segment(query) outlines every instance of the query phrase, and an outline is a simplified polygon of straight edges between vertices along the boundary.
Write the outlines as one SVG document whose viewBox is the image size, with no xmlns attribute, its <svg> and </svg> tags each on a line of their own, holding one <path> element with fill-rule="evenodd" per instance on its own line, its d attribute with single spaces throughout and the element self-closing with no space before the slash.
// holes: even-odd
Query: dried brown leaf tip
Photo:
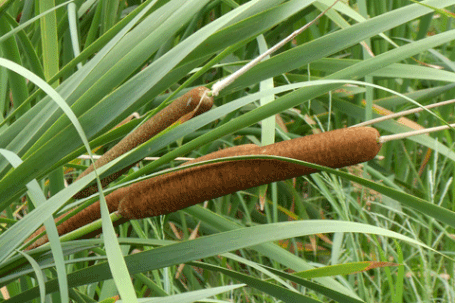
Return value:
<svg viewBox="0 0 455 303">
<path fill-rule="evenodd" d="M 198 166 L 160 176 L 131 185 L 127 194 L 119 203 L 119 212 L 124 218 L 133 219 L 149 217 L 170 213 L 204 201 L 249 188 L 316 172 L 316 170 L 305 166 L 293 164 L 286 161 L 258 159 L 253 160 L 229 161 Z M 334 168 L 338 168 L 352 165 L 373 159 L 382 147 L 378 142 L 379 134 L 374 128 L 365 127 L 343 129 L 307 136 L 270 145 L 265 147 L 249 146 L 245 148 L 239 146 L 223 151 L 216 152 L 194 160 L 193 163 L 210 159 L 232 156 L 253 155 L 273 155 L 287 157 Z"/>
<path fill-rule="evenodd" d="M 113 160 L 148 140 L 168 127 L 180 119 L 182 123 L 197 115 L 209 110 L 213 104 L 213 98 L 207 96 L 208 89 L 202 86 L 195 88 L 178 98 L 139 127 L 119 142 L 95 162 L 95 167 L 100 167 Z M 106 177 L 101 180 L 103 188 L 127 171 L 131 166 L 121 170 Z M 86 197 L 97 192 L 97 185 L 92 185 L 82 190 L 73 197 L 77 199 Z M 93 165 L 91 165 L 75 180 L 78 180 L 93 171 Z"/>
</svg>

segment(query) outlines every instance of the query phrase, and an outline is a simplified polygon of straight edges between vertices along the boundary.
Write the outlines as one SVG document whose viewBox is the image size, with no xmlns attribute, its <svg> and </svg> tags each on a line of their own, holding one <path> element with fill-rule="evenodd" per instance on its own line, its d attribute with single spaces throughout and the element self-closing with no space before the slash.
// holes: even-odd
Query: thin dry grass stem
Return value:
<svg viewBox="0 0 455 303">
<path fill-rule="evenodd" d="M 208 89 L 204 87 L 197 87 L 178 98 L 139 127 L 123 139 L 98 159 L 95 163 L 95 167 L 100 167 L 147 141 L 154 136 L 181 119 L 180 124 L 210 109 L 213 104 L 213 98 L 207 96 Z M 116 179 L 131 168 L 134 164 L 124 168 L 102 179 L 100 184 L 104 187 Z M 86 187 L 73 197 L 77 199 L 86 197 L 97 192 L 97 184 Z M 80 174 L 76 180 L 78 180 L 93 171 L 93 165 L 90 165 L 84 172 Z"/>
<path fill-rule="evenodd" d="M 191 233 L 187 240 L 191 240 L 196 239 L 197 235 L 198 235 L 201 222 L 200 220 L 197 225 L 193 231 Z M 175 276 L 175 279 L 179 279 L 180 275 L 184 268 L 185 264 L 183 263 L 178 266 Z"/>
<path fill-rule="evenodd" d="M 396 134 L 392 135 L 381 136 L 379 139 L 379 143 L 383 144 L 383 143 L 395 140 L 403 139 L 408 137 L 417 135 L 426 134 L 433 132 L 444 130 L 455 127 L 455 122 L 454 124 L 444 125 L 445 126 L 440 126 L 429 128 L 401 133 Z"/>
<path fill-rule="evenodd" d="M 194 167 L 163 175 L 134 184 L 129 187 L 129 192 L 119 204 L 119 214 L 128 219 L 135 219 L 167 214 L 201 202 L 241 190 L 312 173 L 317 171 L 305 166 L 293 164 L 285 161 L 258 159 L 250 160 L 231 161 L 215 163 Z M 281 142 L 267 146 L 261 147 L 256 146 L 242 150 L 232 148 L 228 156 L 261 155 L 273 155 L 287 157 L 336 168 L 352 165 L 370 160 L 376 156 L 382 146 L 378 143 L 379 133 L 375 129 L 367 127 L 336 130 L 324 133 Z M 222 158 L 220 150 L 217 155 L 211 154 L 195 160 L 202 161 L 214 158 Z"/>
<path fill-rule="evenodd" d="M 380 117 L 367 121 L 351 126 L 352 127 L 358 127 L 371 125 L 377 123 L 391 119 L 404 116 L 410 114 L 419 112 L 424 110 L 425 109 L 429 109 L 455 103 L 455 99 L 451 99 L 451 100 L 444 101 L 437 103 L 425 106 L 422 109 L 421 107 L 413 109 L 403 111 L 396 113 L 391 114 Z"/>
<path fill-rule="evenodd" d="M 328 7 L 327 9 L 322 12 L 315 18 L 311 21 L 300 28 L 269 49 L 229 76 L 224 79 L 217 82 L 212 86 L 211 95 L 214 96 L 218 96 L 219 92 L 233 82 L 239 77 L 245 73 L 250 69 L 256 65 L 265 58 L 273 53 L 279 49 L 287 43 L 291 41 L 297 36 L 304 31 L 313 24 L 330 10 L 339 0 L 335 0 L 333 4 Z"/>
<path fill-rule="evenodd" d="M 6 300 L 10 299 L 9 291 L 8 290 L 6 286 L 4 286 L 0 288 L 0 293 L 1 293 L 3 298 Z"/>
<path fill-rule="evenodd" d="M 178 161 L 189 161 L 194 159 L 195 158 L 182 157 L 178 157 L 173 160 Z M 142 159 L 146 161 L 153 161 L 159 159 L 159 157 L 146 157 Z M 88 155 L 82 155 L 78 157 L 78 159 L 89 160 L 90 158 L 90 156 Z M 102 156 L 98 155 L 93 155 L 93 159 L 98 159 Z"/>
</svg>

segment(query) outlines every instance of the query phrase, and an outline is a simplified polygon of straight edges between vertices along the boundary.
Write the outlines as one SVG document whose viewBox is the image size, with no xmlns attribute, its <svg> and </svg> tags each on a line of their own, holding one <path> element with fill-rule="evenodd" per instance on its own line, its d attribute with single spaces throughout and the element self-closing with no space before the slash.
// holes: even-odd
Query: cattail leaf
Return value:
<svg viewBox="0 0 455 303">
<path fill-rule="evenodd" d="M 0 38 L 0 42 L 2 42 L 8 38 L 12 36 L 21 30 L 25 29 L 27 26 L 33 23 L 41 18 L 46 15 L 52 13 L 56 10 L 65 6 L 74 1 L 75 0 L 70 0 L 55 6 L 47 10 L 32 18 L 26 22 L 13 29 L 6 34 L 1 36 Z M 1 9 L 3 9 L 7 7 L 10 3 L 3 3 Z M 10 1 L 13 2 L 14 0 Z"/>
<path fill-rule="evenodd" d="M 321 286 L 321 285 L 308 280 L 304 277 L 300 276 L 302 272 L 298 272 L 291 274 L 266 266 L 262 266 L 271 272 L 281 277 L 291 281 L 318 292 L 338 302 L 363 302 L 365 301 L 353 298 L 346 294 L 340 292 L 336 292 L 329 288 Z M 335 271 L 333 275 L 338 271 L 335 270 L 344 268 L 344 274 L 346 274 L 348 267 L 352 268 L 352 262 L 347 264 L 343 264 L 332 266 L 327 266 L 320 268 L 314 268 L 315 273 L 319 271 L 319 270 L 323 271 L 328 275 L 330 275 L 329 271 L 332 267 Z M 357 263 L 363 263 L 362 261 Z M 341 270 L 338 272 L 342 272 Z"/>
<path fill-rule="evenodd" d="M 303 66 L 314 61 L 331 55 L 354 44 L 362 41 L 374 35 L 388 30 L 403 23 L 431 12 L 431 10 L 417 4 L 413 4 L 393 10 L 347 28 L 339 31 L 330 35 L 326 35 L 297 47 L 291 49 L 273 57 L 269 60 L 262 62 L 243 75 L 234 83 L 227 87 L 225 92 L 219 95 L 224 95 L 228 90 L 235 91 L 247 87 L 262 80 L 272 77 Z M 435 0 L 426 2 L 426 3 L 439 8 L 454 4 L 451 0 L 443 1 Z M 381 68 L 370 69 L 370 73 Z M 409 53 L 408 58 L 416 53 Z M 383 64 L 382 68 L 389 64 Z M 423 51 L 420 47 L 419 52 Z M 398 62 L 398 59 L 392 63 Z M 368 31 L 364 30 L 368 27 Z"/>
<path fill-rule="evenodd" d="M 455 82 L 455 75 L 453 72 L 449 71 L 432 68 L 425 66 L 413 65 L 407 64 L 395 63 L 374 71 L 369 75 L 376 77 L 394 78 L 415 79 L 424 79 L 447 82 Z M 346 59 L 324 58 L 311 63 L 311 71 L 323 71 L 329 73 L 337 72 L 343 69 L 354 65 L 361 62 L 361 60 L 350 59 Z"/>
<path fill-rule="evenodd" d="M 38 284 L 40 295 L 41 302 L 45 302 L 45 297 L 46 293 L 45 286 L 45 278 L 38 264 L 32 257 L 25 253 L 21 251 L 17 250 L 17 254 L 18 253 L 24 256 L 31 265 L 35 273 Z"/>
<path fill-rule="evenodd" d="M 102 228 L 105 241 L 104 241 L 106 249 L 107 260 L 118 292 L 123 300 L 134 303 L 138 301 L 135 290 L 128 272 L 128 270 L 119 245 L 113 225 L 109 217 L 109 213 L 104 195 L 100 192 L 100 204 L 102 223 Z M 98 186 L 101 191 L 101 185 L 98 179 Z"/>
<path fill-rule="evenodd" d="M 247 275 L 217 266 L 205 263 L 195 261 L 188 264 L 213 271 L 217 271 L 246 283 L 249 286 L 270 294 L 286 302 L 296 302 L 297 298 L 291 298 L 296 295 L 294 291 L 291 292 L 285 288 L 274 285 L 262 280 L 257 281 L 254 279 L 250 279 Z M 309 289 L 311 289 L 332 299 L 338 302 L 343 302 L 360 303 L 364 301 L 353 298 L 348 295 L 341 293 L 315 283 L 287 273 L 264 266 L 258 266 L 269 271 L 273 274 L 277 275 L 299 284 Z M 321 302 L 304 296 L 298 302 Z M 252 262 L 248 262 L 248 266 L 252 266 Z M 273 285 L 273 287 L 269 286 Z"/>
<path fill-rule="evenodd" d="M 294 290 L 287 289 L 281 286 L 276 285 L 266 281 L 253 277 L 249 275 L 232 270 L 228 269 L 218 266 L 207 264 L 200 262 L 191 262 L 190 265 L 191 265 L 205 269 L 218 272 L 231 277 L 263 292 L 267 293 L 280 300 L 284 302 L 290 302 L 317 303 L 322 301 L 320 301 L 304 295 Z"/>
<path fill-rule="evenodd" d="M 43 221 L 49 232 L 49 237 L 54 261 L 56 265 L 57 273 L 62 300 L 68 300 L 68 285 L 66 277 L 66 272 L 61 244 L 58 238 L 58 234 L 56 226 L 52 216 Z M 28 195 L 35 207 L 45 203 L 46 198 L 41 188 L 36 180 L 33 180 L 27 184 Z M 15 249 L 20 246 L 25 239 L 18 238 L 18 235 L 5 232 L 1 237 L 4 242 L 8 243 L 8 245 L 0 247 L 0 254 L 5 255 L 9 254 Z M 17 155 L 9 151 L 0 148 L 0 154 L 8 160 L 14 168 L 20 165 L 22 161 Z M 37 272 L 37 265 L 35 260 L 31 257 L 17 250 L 16 251 L 24 255 L 31 264 L 39 281 L 40 279 L 41 272 Z M 40 284 L 40 292 L 44 297 L 44 282 L 43 285 Z"/>
<path fill-rule="evenodd" d="M 227 251 L 231 251 L 285 238 L 309 235 L 320 233 L 347 232 L 375 234 L 398 239 L 434 251 L 432 248 L 416 240 L 389 230 L 366 224 L 332 220 L 312 220 L 308 221 L 284 222 L 238 229 L 234 230 L 162 247 L 124 257 L 125 261 L 131 274 L 162 268 L 219 254 Z M 68 275 L 69 287 L 76 287 L 112 278 L 107 263 L 101 263 Z M 39 294 L 37 286 L 12 298 L 4 303 L 22 302 L 35 297 Z M 53 292 L 57 290 L 56 279 L 46 283 L 46 292 Z"/>
<path fill-rule="evenodd" d="M 149 299 L 145 301 L 141 301 L 141 303 L 191 303 L 197 301 L 203 301 L 208 298 L 225 292 L 229 292 L 233 290 L 244 286 L 244 284 L 235 284 L 233 285 L 225 286 L 209 288 L 195 291 L 191 291 L 179 294 Z"/>
<path fill-rule="evenodd" d="M 389 262 L 369 261 L 364 261 L 360 262 L 353 262 L 349 263 L 326 266 L 313 269 L 307 271 L 297 272 L 292 275 L 307 279 L 308 278 L 312 278 L 329 276 L 344 275 L 348 275 L 369 270 L 375 268 L 390 266 L 396 266 L 399 264 Z"/>
</svg>

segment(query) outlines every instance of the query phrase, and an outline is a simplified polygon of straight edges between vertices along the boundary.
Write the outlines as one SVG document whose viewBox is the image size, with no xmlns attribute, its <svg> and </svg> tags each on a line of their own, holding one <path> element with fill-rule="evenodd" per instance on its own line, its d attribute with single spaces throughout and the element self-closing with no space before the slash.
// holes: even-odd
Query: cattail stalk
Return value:
<svg viewBox="0 0 455 303">
<path fill-rule="evenodd" d="M 402 133 L 392 134 L 394 135 L 381 136 L 380 139 L 381 144 L 389 141 L 401 139 L 416 135 L 427 134 L 433 132 L 444 130 L 451 128 L 455 128 L 455 123 L 447 125 L 428 128 Z"/>
<path fill-rule="evenodd" d="M 366 126 L 370 125 L 391 119 L 397 118 L 398 117 L 402 117 L 409 114 L 416 113 L 417 113 L 424 110 L 428 110 L 432 108 L 438 107 L 450 104 L 455 103 L 455 99 L 450 99 L 452 100 L 448 100 L 432 104 L 425 106 L 412 109 L 394 113 L 390 111 L 380 107 L 376 105 L 373 105 L 385 113 L 383 116 L 370 120 L 362 122 L 352 126 L 350 127 L 355 127 Z M 404 124 L 406 123 L 401 123 Z"/>
</svg>

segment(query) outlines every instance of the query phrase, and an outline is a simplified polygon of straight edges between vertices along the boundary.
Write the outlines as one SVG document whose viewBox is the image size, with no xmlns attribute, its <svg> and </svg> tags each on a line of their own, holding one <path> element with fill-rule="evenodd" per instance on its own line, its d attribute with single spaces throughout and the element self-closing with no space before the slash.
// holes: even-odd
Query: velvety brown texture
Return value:
<svg viewBox="0 0 455 303">
<path fill-rule="evenodd" d="M 207 96 L 201 101 L 202 95 L 210 90 L 204 87 L 197 87 L 178 98 L 139 127 L 119 142 L 95 162 L 95 167 L 100 167 L 120 156 L 148 140 L 180 119 L 182 119 L 181 123 L 186 121 L 197 115 L 209 110 L 213 104 L 213 98 Z M 97 192 L 97 184 L 92 184 L 74 195 L 74 199 L 81 199 Z M 117 172 L 106 177 L 101 180 L 102 186 L 106 186 L 131 168 L 132 165 L 124 168 Z M 90 165 L 84 172 L 80 174 L 76 180 L 78 180 L 93 171 L 93 165 Z"/>
<path fill-rule="evenodd" d="M 217 163 L 199 166 L 160 176 L 131 185 L 127 194 L 119 205 L 119 212 L 124 218 L 135 219 L 149 217 L 170 213 L 213 198 L 249 188 L 312 173 L 316 170 L 304 166 L 291 164 L 287 162 L 274 160 L 243 160 Z M 240 149 L 234 149 L 234 153 L 225 151 L 226 156 L 243 155 L 272 155 L 288 157 L 334 168 L 348 166 L 367 161 L 375 157 L 381 147 L 378 143 L 379 133 L 373 128 L 363 127 L 336 130 L 281 142 L 263 147 Z M 199 158 L 197 162 L 214 158 L 223 158 L 220 151 L 218 156 L 209 155 Z"/>
<path fill-rule="evenodd" d="M 57 225 L 57 230 L 59 235 L 63 235 L 101 218 L 100 207 L 99 201 L 94 203 L 60 224 L 61 225 Z M 105 196 L 106 202 L 110 213 L 116 211 L 118 207 L 120 201 L 128 192 L 128 187 L 123 187 L 125 188 L 120 188 Z M 45 234 L 26 249 L 28 250 L 42 245 L 48 242 L 48 238 L 47 234 Z M 44 226 L 40 228 L 28 238 L 27 241 L 33 238 L 38 235 L 45 230 Z M 56 223 L 58 221 L 70 213 L 70 211 L 55 219 Z"/>
<path fill-rule="evenodd" d="M 275 160 L 263 160 L 257 159 L 225 162 L 208 164 L 190 168 L 145 180 L 117 190 L 105 197 L 111 212 L 118 210 L 123 217 L 129 219 L 135 219 L 167 214 L 213 198 L 260 185 L 309 174 L 318 171 L 308 167 Z M 239 145 L 214 152 L 187 162 L 183 163 L 182 166 L 194 163 L 225 157 L 249 155 L 273 155 L 287 157 L 335 168 L 353 165 L 373 159 L 382 147 L 378 143 L 379 133 L 374 128 L 366 127 L 341 129 L 285 141 L 262 147 L 253 144 Z M 92 222 L 100 218 L 99 202 L 97 202 L 61 224 L 58 229 L 60 235 L 67 233 Z M 47 242 L 47 236 L 43 236 L 28 249 L 39 246 Z M 33 234 L 38 235 L 45 228 L 42 228 Z"/>
<path fill-rule="evenodd" d="M 100 167 L 137 146 L 145 142 L 177 121 L 183 123 L 196 116 L 210 110 L 213 105 L 213 97 L 206 97 L 201 100 L 204 93 L 210 91 L 204 87 L 197 87 L 178 98 L 122 140 L 104 155 L 95 162 L 96 167 Z M 100 211 L 99 200 L 93 204 L 67 220 L 57 227 L 60 236 L 92 222 L 100 218 Z M 127 188 L 121 188 L 106 196 L 106 200 L 110 212 L 117 211 L 119 200 L 126 194 Z M 100 184 L 105 187 L 124 173 L 130 169 L 134 164 L 118 171 L 102 179 Z M 75 195 L 74 198 L 78 199 L 86 197 L 98 192 L 97 184 L 85 188 Z M 48 242 L 48 238 L 45 234 L 33 244 L 26 249 L 31 249 Z M 89 166 L 76 180 L 77 180 L 93 171 L 93 166 Z M 44 225 L 28 238 L 33 238 L 45 230 Z M 68 215 L 70 211 L 54 219 L 57 221 Z"/>
<path fill-rule="evenodd" d="M 99 200 L 77 214 L 58 225 L 57 228 L 59 235 L 63 235 L 101 218 Z M 197 162 L 205 161 L 218 158 L 227 157 L 240 153 L 244 153 L 250 150 L 251 151 L 259 146 L 252 144 L 246 144 L 244 145 L 236 146 L 217 151 L 201 157 L 183 163 L 182 165 L 186 165 Z M 129 187 L 124 187 L 116 190 L 105 197 L 108 207 L 110 213 L 118 210 L 119 201 L 129 192 Z M 48 242 L 47 233 L 27 248 L 27 250 L 38 247 Z M 44 225 L 27 239 L 27 241 L 35 237 L 45 230 Z M 72 211 L 69 211 L 55 219 L 56 223 Z"/>
</svg>

